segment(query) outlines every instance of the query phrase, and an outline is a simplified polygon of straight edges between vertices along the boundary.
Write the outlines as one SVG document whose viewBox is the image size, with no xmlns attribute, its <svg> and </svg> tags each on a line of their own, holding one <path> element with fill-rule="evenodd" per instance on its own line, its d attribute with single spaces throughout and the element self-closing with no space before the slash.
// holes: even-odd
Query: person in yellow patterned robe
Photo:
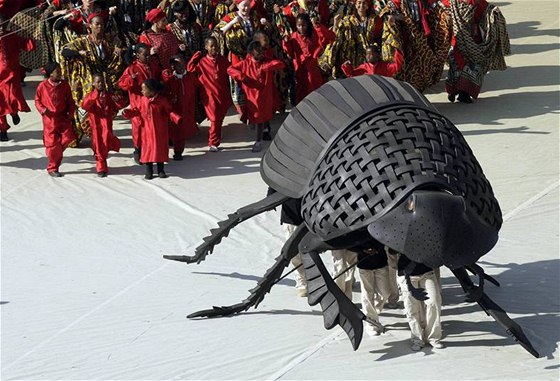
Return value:
<svg viewBox="0 0 560 381">
<path fill-rule="evenodd" d="M 93 74 L 102 74 L 109 91 L 114 91 L 118 89 L 117 82 L 124 69 L 124 62 L 122 58 L 122 45 L 118 39 L 109 39 L 104 32 L 104 20 L 102 16 L 93 14 L 88 18 L 89 28 L 87 36 L 79 37 L 63 46 L 62 54 L 64 58 L 61 63 L 71 85 L 73 98 L 78 106 L 74 120 L 74 128 L 79 141 L 83 135 L 92 136 L 86 112 L 79 108 L 85 95 L 92 90 Z"/>
<path fill-rule="evenodd" d="M 422 92 L 440 81 L 450 46 L 451 34 L 449 11 L 439 0 L 390 0 L 385 8 L 380 12 L 380 16 L 384 18 L 384 22 L 382 42 L 382 61 L 393 61 L 395 48 L 399 50 L 404 54 L 404 65 L 395 78 L 409 83 Z M 398 20 L 397 24 L 388 20 Z M 386 17 L 391 14 L 394 18 Z"/>
<path fill-rule="evenodd" d="M 330 72 L 333 78 L 337 78 L 344 77 L 340 66 L 345 62 L 350 61 L 353 66 L 357 66 L 363 63 L 365 59 L 366 49 L 369 45 L 381 43 L 382 30 L 383 22 L 376 12 L 375 8 L 371 5 L 369 0 L 356 0 L 354 13 L 343 17 L 340 15 L 335 15 L 333 30 L 336 34 L 336 38 L 335 42 L 328 46 L 318 62 L 324 72 Z"/>
</svg>

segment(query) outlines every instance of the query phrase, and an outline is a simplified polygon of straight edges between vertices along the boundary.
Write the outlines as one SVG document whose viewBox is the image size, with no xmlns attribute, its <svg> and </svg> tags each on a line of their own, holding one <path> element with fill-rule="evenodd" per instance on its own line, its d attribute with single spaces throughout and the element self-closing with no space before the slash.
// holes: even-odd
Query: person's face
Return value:
<svg viewBox="0 0 560 381">
<path fill-rule="evenodd" d="M 361 14 L 362 14 L 366 13 L 368 9 L 368 5 L 366 0 L 357 0 L 355 4 L 357 11 Z"/>
<path fill-rule="evenodd" d="M 186 65 L 183 59 L 176 59 L 172 61 L 172 66 L 175 72 L 179 74 L 183 74 L 186 70 Z"/>
<path fill-rule="evenodd" d="M 96 17 L 91 20 L 91 22 L 90 27 L 93 34 L 98 35 L 102 34 L 104 29 L 104 26 L 103 19 L 99 17 Z"/>
<path fill-rule="evenodd" d="M 155 96 L 155 91 L 151 90 L 146 84 L 142 83 L 141 88 L 141 92 L 143 96 L 151 98 Z"/>
<path fill-rule="evenodd" d="M 214 40 L 210 40 L 205 44 L 205 48 L 209 56 L 212 57 L 216 56 L 218 53 L 218 46 L 216 41 Z"/>
<path fill-rule="evenodd" d="M 93 1 L 89 0 L 83 0 L 82 2 L 83 6 L 84 7 L 82 8 L 87 10 L 91 8 L 93 4 Z"/>
<path fill-rule="evenodd" d="M 298 19 L 296 23 L 296 27 L 299 34 L 306 35 L 307 33 L 308 25 L 304 20 L 300 19 Z"/>
<path fill-rule="evenodd" d="M 58 67 L 52 71 L 49 77 L 53 82 L 59 82 L 62 78 L 61 71 L 60 67 Z"/>
<path fill-rule="evenodd" d="M 251 53 L 255 60 L 258 61 L 262 61 L 264 58 L 263 49 L 260 47 L 253 49 Z"/>
<path fill-rule="evenodd" d="M 187 23 L 188 19 L 188 10 L 186 9 L 182 12 L 177 12 L 174 14 L 176 19 L 180 22 L 179 23 L 183 24 Z"/>
<path fill-rule="evenodd" d="M 140 49 L 137 53 L 136 55 L 139 62 L 144 64 L 148 63 L 149 57 L 150 57 L 148 49 Z"/>
<path fill-rule="evenodd" d="M 103 91 L 105 91 L 106 85 L 105 87 L 105 82 L 102 76 L 95 76 L 93 79 L 92 85 L 94 88 L 95 89 L 102 92 Z"/>
<path fill-rule="evenodd" d="M 256 38 L 256 42 L 257 40 L 263 48 L 264 49 L 268 48 L 269 44 L 269 40 L 267 35 L 263 34 L 258 34 Z"/>
<path fill-rule="evenodd" d="M 167 25 L 167 20 L 165 17 L 159 20 L 155 23 L 157 30 L 165 30 L 165 29 Z"/>
<path fill-rule="evenodd" d="M 248 16 L 251 8 L 250 7 L 250 1 L 248 0 L 246 0 L 237 5 L 240 14 L 242 15 L 240 16 L 246 17 Z"/>
<path fill-rule="evenodd" d="M 367 49 L 366 50 L 366 61 L 370 63 L 375 63 L 379 61 L 379 53 L 374 49 L 369 48 Z"/>
</svg>

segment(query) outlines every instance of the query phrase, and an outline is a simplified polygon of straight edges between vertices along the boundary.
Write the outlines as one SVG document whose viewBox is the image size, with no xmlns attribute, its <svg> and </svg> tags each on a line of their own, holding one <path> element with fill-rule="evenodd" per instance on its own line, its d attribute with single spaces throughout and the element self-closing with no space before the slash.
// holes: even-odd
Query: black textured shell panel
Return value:
<svg viewBox="0 0 560 381">
<path fill-rule="evenodd" d="M 501 212 L 490 185 L 462 135 L 452 123 L 442 116 L 423 96 L 407 83 L 380 76 L 363 76 L 343 80 L 331 81 L 309 95 L 289 113 L 261 163 L 261 174 L 269 185 L 278 191 L 294 198 L 302 197 L 302 215 L 309 229 L 324 240 L 332 239 L 370 224 L 385 211 L 395 207 L 415 189 L 443 189 L 465 198 L 466 204 L 487 223 L 498 231 L 502 222 Z"/>
</svg>

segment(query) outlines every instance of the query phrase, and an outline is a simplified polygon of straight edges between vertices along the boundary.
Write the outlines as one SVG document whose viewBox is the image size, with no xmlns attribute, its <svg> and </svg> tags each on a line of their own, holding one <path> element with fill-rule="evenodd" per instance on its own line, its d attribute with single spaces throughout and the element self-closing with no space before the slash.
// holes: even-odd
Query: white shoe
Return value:
<svg viewBox="0 0 560 381">
<path fill-rule="evenodd" d="M 445 347 L 444 343 L 440 342 L 442 341 L 437 340 L 437 341 L 430 342 L 430 344 L 433 348 L 434 349 L 444 349 Z"/>
<path fill-rule="evenodd" d="M 218 152 L 222 150 L 218 147 L 214 146 L 209 146 L 209 147 L 208 151 L 211 152 Z"/>
<path fill-rule="evenodd" d="M 373 337 L 380 336 L 382 332 L 380 329 L 370 324 L 366 323 L 365 326 L 365 330 L 368 335 L 368 336 Z"/>
<path fill-rule="evenodd" d="M 411 348 L 412 351 L 417 352 L 421 350 L 422 348 L 422 346 L 417 343 L 412 343 L 410 348 Z"/>
<path fill-rule="evenodd" d="M 297 292 L 297 296 L 302 297 L 307 297 L 308 293 L 307 287 L 305 286 L 301 286 L 303 287 L 298 287 L 296 288 Z"/>
<path fill-rule="evenodd" d="M 300 297 L 306 297 L 308 294 L 307 285 L 304 279 L 301 278 L 298 273 L 298 275 L 296 275 L 296 283 L 297 295 Z"/>
</svg>

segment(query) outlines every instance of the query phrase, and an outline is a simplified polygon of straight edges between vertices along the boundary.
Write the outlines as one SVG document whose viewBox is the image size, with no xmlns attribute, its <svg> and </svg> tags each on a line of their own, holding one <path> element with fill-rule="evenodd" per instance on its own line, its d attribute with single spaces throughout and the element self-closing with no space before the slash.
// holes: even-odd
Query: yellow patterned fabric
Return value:
<svg viewBox="0 0 560 381">
<path fill-rule="evenodd" d="M 203 40 L 202 31 L 199 25 L 195 22 L 194 22 L 186 28 L 189 38 L 186 38 L 183 29 L 178 25 L 180 24 L 176 21 L 168 25 L 171 31 L 184 46 L 185 44 L 186 50 L 184 54 L 187 61 L 198 51 L 201 51 L 203 47 Z"/>
<path fill-rule="evenodd" d="M 246 54 L 247 47 L 249 40 L 249 36 L 241 23 L 237 22 L 224 34 L 224 39 L 227 49 L 232 53 L 239 57 L 243 58 Z M 220 29 L 236 17 L 236 12 L 231 12 L 224 17 L 216 27 L 216 29 Z M 253 32 L 255 31 L 258 24 L 258 19 L 256 13 L 251 11 L 251 21 L 253 28 Z"/>
<path fill-rule="evenodd" d="M 77 106 L 81 106 L 82 99 L 92 90 L 92 74 L 97 73 L 103 75 L 106 84 L 109 90 L 113 91 L 118 89 L 117 82 L 121 75 L 124 69 L 119 40 L 105 41 L 103 45 L 105 54 L 105 59 L 101 59 L 98 52 L 89 35 L 83 37 L 79 37 L 67 44 L 62 48 L 72 50 L 76 52 L 85 51 L 87 55 L 67 59 L 63 58 L 61 61 L 62 70 L 72 87 L 72 94 Z M 78 108 L 74 119 L 76 132 L 79 141 L 83 135 L 91 136 L 91 131 L 87 117 L 87 113 Z"/>
<path fill-rule="evenodd" d="M 229 5 L 223 2 L 219 2 L 216 6 L 215 8 L 214 15 L 214 25 L 218 24 L 230 11 L 229 9 Z"/>
<path fill-rule="evenodd" d="M 342 72 L 340 68 L 343 63 L 350 60 L 353 66 L 357 66 L 361 64 L 365 61 L 365 53 L 367 46 L 375 42 L 379 44 L 379 41 L 375 41 L 374 32 L 376 25 L 376 18 L 373 14 L 365 20 L 365 28 L 363 28 L 358 17 L 354 15 L 350 15 L 342 18 L 336 31 L 336 40 L 326 48 L 319 60 L 319 64 L 323 71 L 330 72 L 334 79 L 343 76 Z"/>
<path fill-rule="evenodd" d="M 189 2 L 194 10 L 197 16 L 197 21 L 206 31 L 209 27 L 214 21 L 214 12 L 211 0 L 201 0 L 202 18 L 197 10 L 198 8 L 194 1 L 190 0 Z"/>
<path fill-rule="evenodd" d="M 418 0 L 402 0 L 398 9 L 390 2 L 381 14 L 399 14 L 403 16 L 403 21 L 399 23 L 399 27 L 390 26 L 388 17 L 384 17 L 384 34 L 382 51 L 384 60 L 391 61 L 394 53 L 402 41 L 402 50 L 404 57 L 404 62 L 401 72 L 396 74 L 395 78 L 409 83 L 422 92 L 440 81 L 444 66 L 450 46 L 451 32 L 449 12 L 443 5 L 436 3 L 429 11 L 427 22 L 431 33 L 427 37 L 424 30 L 414 19 L 407 4 Z M 385 37 L 385 29 L 396 37 L 395 41 Z"/>
</svg>

